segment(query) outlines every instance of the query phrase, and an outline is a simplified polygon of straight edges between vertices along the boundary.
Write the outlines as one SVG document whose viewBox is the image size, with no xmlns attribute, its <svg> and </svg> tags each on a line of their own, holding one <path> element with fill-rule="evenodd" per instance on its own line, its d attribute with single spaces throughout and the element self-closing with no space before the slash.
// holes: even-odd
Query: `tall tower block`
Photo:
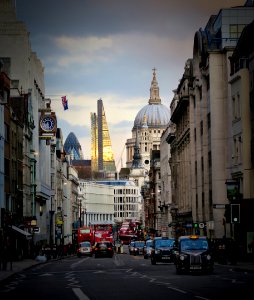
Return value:
<svg viewBox="0 0 254 300">
<path fill-rule="evenodd" d="M 95 113 L 91 113 L 91 156 L 92 172 L 94 177 L 101 177 L 105 178 L 105 177 L 109 178 L 110 177 L 114 178 L 116 170 L 115 162 L 109 133 L 105 112 L 102 100 L 100 98 L 97 102 L 97 116 Z"/>
</svg>

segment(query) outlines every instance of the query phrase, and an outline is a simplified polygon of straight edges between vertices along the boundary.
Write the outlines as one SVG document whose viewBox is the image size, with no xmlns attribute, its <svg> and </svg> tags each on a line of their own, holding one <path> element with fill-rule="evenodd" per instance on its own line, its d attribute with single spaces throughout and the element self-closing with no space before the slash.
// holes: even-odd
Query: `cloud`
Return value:
<svg viewBox="0 0 254 300">
<path fill-rule="evenodd" d="M 121 151 L 127 138 L 131 138 L 131 131 L 135 117 L 140 109 L 148 103 L 150 86 L 153 66 L 157 69 L 157 76 L 162 102 L 168 106 L 173 96 L 172 90 L 176 88 L 183 73 L 186 60 L 192 56 L 194 34 L 200 27 L 204 28 L 212 14 L 217 14 L 221 8 L 244 5 L 245 0 L 128 0 L 75 0 L 75 4 L 68 0 L 46 0 L 42 1 L 26 0 L 16 0 L 19 19 L 24 20 L 30 33 L 32 50 L 37 53 L 45 68 L 45 80 L 46 94 L 52 98 L 52 109 L 56 111 L 59 125 L 63 130 L 65 139 L 72 130 L 76 135 L 85 151 L 84 156 L 90 159 L 90 112 L 97 112 L 97 99 L 102 98 L 105 110 L 116 161 L 122 156 Z M 66 95 L 69 100 L 69 110 L 64 112 L 61 101 L 61 95 Z"/>
<path fill-rule="evenodd" d="M 112 49 L 112 40 L 108 37 L 103 38 L 95 37 L 70 37 L 62 36 L 55 39 L 56 44 L 65 54 L 61 55 L 57 60 L 57 65 L 60 66 L 67 67 L 73 64 L 79 64 L 83 65 L 89 64 L 95 62 L 101 62 L 111 60 L 110 55 L 105 56 L 105 51 L 108 55 L 110 49 Z"/>
</svg>

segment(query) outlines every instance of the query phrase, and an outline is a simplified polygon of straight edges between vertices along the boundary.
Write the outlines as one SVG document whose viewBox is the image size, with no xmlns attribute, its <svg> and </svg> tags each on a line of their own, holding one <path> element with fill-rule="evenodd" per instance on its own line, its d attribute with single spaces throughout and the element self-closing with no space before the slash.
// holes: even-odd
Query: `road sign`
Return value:
<svg viewBox="0 0 254 300">
<path fill-rule="evenodd" d="M 199 228 L 202 229 L 206 226 L 205 225 L 204 223 L 199 223 Z"/>
<path fill-rule="evenodd" d="M 33 226 L 33 232 L 36 233 L 40 233 L 40 227 L 35 226 L 34 228 Z"/>
</svg>

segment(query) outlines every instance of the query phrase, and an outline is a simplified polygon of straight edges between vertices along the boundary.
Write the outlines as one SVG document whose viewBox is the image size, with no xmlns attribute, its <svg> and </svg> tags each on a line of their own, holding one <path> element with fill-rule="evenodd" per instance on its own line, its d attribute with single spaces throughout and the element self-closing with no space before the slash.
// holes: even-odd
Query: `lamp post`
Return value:
<svg viewBox="0 0 254 300">
<path fill-rule="evenodd" d="M 79 227 L 82 227 L 82 221 L 81 217 L 82 213 L 82 203 L 80 198 L 79 203 Z"/>
<path fill-rule="evenodd" d="M 38 154 L 33 150 L 31 150 L 30 153 L 33 156 L 30 156 L 31 170 L 31 186 L 32 204 L 31 202 L 32 217 L 36 219 L 36 208 L 35 204 L 36 192 L 36 162 L 35 156 Z"/>
<path fill-rule="evenodd" d="M 87 227 L 87 209 L 85 207 L 84 211 L 85 217 L 85 224 Z"/>
<path fill-rule="evenodd" d="M 50 213 L 50 245 L 52 248 L 53 242 L 53 231 L 52 233 L 53 229 L 53 218 L 55 211 L 53 211 L 53 207 L 52 196 L 51 197 L 51 209 L 49 213 Z"/>
</svg>

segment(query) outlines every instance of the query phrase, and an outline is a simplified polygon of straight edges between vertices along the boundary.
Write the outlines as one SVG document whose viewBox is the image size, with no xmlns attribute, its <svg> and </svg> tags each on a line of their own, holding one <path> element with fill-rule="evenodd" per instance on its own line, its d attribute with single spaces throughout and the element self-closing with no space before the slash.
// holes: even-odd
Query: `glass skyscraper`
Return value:
<svg viewBox="0 0 254 300">
<path fill-rule="evenodd" d="M 95 178 L 97 176 L 102 177 L 115 177 L 116 168 L 115 163 L 109 132 L 104 108 L 103 103 L 100 98 L 97 102 L 97 113 L 91 113 L 91 159 L 92 173 Z"/>
<path fill-rule="evenodd" d="M 64 149 L 67 155 L 70 155 L 71 160 L 81 160 L 83 159 L 83 155 L 81 146 L 76 136 L 72 131 L 67 137 L 65 142 L 64 145 Z"/>
</svg>

